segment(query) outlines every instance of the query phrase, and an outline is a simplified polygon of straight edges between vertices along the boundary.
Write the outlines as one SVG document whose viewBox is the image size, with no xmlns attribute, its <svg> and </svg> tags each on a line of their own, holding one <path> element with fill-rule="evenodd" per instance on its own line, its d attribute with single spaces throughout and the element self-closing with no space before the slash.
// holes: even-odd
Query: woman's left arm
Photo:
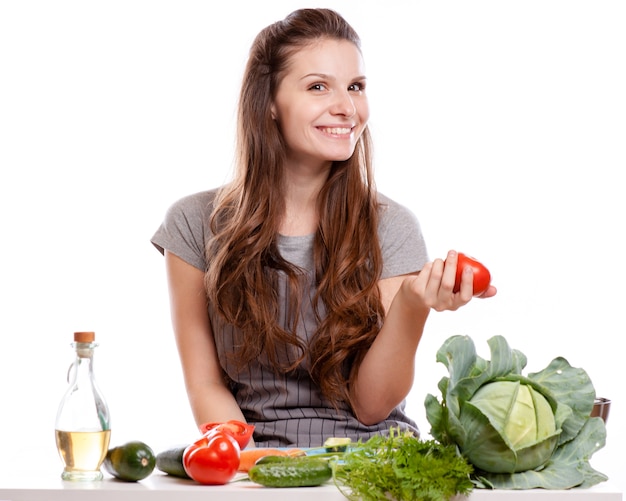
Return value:
<svg viewBox="0 0 626 501">
<path fill-rule="evenodd" d="M 470 266 L 463 273 L 460 292 L 453 293 L 457 262 L 457 252 L 450 251 L 445 261 L 440 258 L 426 264 L 419 273 L 394 277 L 381 280 L 379 286 L 382 301 L 386 311 L 386 318 L 384 324 L 361 364 L 356 381 L 351 391 L 354 410 L 359 421 L 367 425 L 375 424 L 385 419 L 397 405 L 405 399 L 413 385 L 415 366 L 415 356 L 430 310 L 442 311 L 447 310 L 455 310 L 472 300 L 473 276 Z M 496 293 L 495 288 L 491 287 L 483 296 L 488 298 Z"/>
</svg>

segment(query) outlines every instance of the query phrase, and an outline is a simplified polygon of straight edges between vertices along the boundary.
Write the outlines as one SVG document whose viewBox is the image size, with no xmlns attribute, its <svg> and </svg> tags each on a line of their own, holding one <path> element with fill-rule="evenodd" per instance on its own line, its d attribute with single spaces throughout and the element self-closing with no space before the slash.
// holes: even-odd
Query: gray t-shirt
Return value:
<svg viewBox="0 0 626 501">
<path fill-rule="evenodd" d="M 266 447 L 287 446 L 312 447 L 321 446 L 326 438 L 334 436 L 365 440 L 375 434 L 386 431 L 391 427 L 411 428 L 417 431 L 416 423 L 404 413 L 404 402 L 392 411 L 386 420 L 372 426 L 365 426 L 357 420 L 346 405 L 336 409 L 322 396 L 317 385 L 310 379 L 307 369 L 308 363 L 304 362 L 292 373 L 278 376 L 259 361 L 254 361 L 240 371 L 227 357 L 243 339 L 243 334 L 232 326 L 225 324 L 210 305 L 209 313 L 219 359 L 232 391 L 247 421 L 255 425 L 254 439 L 257 446 Z M 167 212 L 164 221 L 150 240 L 162 254 L 166 249 L 200 270 L 206 271 L 205 248 L 210 237 L 209 218 L 217 190 L 210 190 L 187 196 L 174 203 Z M 426 248 L 418 221 L 409 210 L 379 193 L 379 201 L 382 205 L 378 231 L 384 263 L 381 278 L 387 278 L 420 270 L 428 259 Z M 291 237 L 279 235 L 278 249 L 285 259 L 303 269 L 308 274 L 309 298 L 314 298 L 313 263 L 313 235 Z M 308 340 L 316 330 L 317 323 L 311 300 L 303 303 L 297 335 Z M 282 304 L 286 304 L 286 280 L 279 280 L 279 292 Z M 285 308 L 281 308 L 280 321 L 285 325 Z M 294 355 L 285 350 L 284 360 L 288 361 Z"/>
</svg>

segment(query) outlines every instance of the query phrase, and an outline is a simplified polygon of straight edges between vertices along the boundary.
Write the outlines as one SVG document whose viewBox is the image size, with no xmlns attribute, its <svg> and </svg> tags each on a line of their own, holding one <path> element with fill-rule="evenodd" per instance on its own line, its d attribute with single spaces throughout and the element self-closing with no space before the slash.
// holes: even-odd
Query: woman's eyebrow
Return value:
<svg viewBox="0 0 626 501">
<path fill-rule="evenodd" d="M 300 79 L 302 80 L 313 77 L 318 78 L 324 80 L 336 80 L 336 77 L 332 76 L 332 75 L 321 73 L 310 73 L 305 75 Z M 357 81 L 366 80 L 366 76 L 365 75 L 361 75 L 353 78 L 350 80 Z"/>
</svg>

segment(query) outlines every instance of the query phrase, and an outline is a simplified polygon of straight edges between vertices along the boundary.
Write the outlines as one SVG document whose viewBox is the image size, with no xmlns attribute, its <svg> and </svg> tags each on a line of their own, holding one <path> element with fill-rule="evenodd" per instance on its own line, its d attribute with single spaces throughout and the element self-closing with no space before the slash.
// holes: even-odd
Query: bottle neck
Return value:
<svg viewBox="0 0 626 501">
<path fill-rule="evenodd" d="M 75 342 L 71 344 L 75 349 L 77 357 L 80 358 L 89 358 L 89 359 L 93 358 L 94 350 L 98 345 L 97 343 L 85 343 Z"/>
<path fill-rule="evenodd" d="M 98 345 L 95 343 L 73 343 L 76 353 L 76 358 L 74 366 L 75 374 L 75 380 L 77 380 L 86 377 L 91 377 L 93 373 L 93 362 L 94 350 Z"/>
</svg>

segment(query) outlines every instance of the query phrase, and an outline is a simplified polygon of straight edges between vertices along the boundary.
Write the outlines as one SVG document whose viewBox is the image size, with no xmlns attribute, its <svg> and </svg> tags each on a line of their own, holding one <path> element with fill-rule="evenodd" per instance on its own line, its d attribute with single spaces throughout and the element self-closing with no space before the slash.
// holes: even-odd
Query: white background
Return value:
<svg viewBox="0 0 626 501">
<path fill-rule="evenodd" d="M 480 354 L 488 358 L 486 339 L 499 334 L 528 356 L 528 372 L 542 369 L 557 355 L 588 371 L 599 395 L 612 399 L 607 450 L 623 449 L 624 395 L 624 255 L 626 100 L 626 7 L 622 1 L 415 1 L 241 2 L 178 1 L 36 2 L 25 0 L 0 2 L 0 364 L 1 398 L 0 444 L 28 456 L 34 446 L 46 451 L 38 460 L 61 472 L 53 435 L 56 408 L 66 388 L 65 374 L 73 355 L 69 343 L 75 330 L 95 330 L 99 341 L 95 371 L 112 413 L 112 444 L 142 439 L 157 450 L 197 438 L 188 406 L 171 329 L 163 258 L 148 242 L 170 204 L 181 196 L 221 184 L 230 177 L 236 100 L 248 48 L 257 31 L 301 6 L 327 6 L 339 10 L 361 34 L 367 67 L 379 190 L 412 208 L 421 222 L 432 257 L 443 257 L 450 247 L 476 256 L 490 268 L 499 295 L 487 301 L 476 300 L 458 312 L 432 313 L 417 355 L 417 376 L 407 406 L 426 436 L 429 429 L 422 403 L 427 393 L 438 393 L 437 382 L 446 370 L 434 360 L 436 351 L 448 336 L 465 333 L 474 339 Z M 602 450 L 596 457 L 610 468 L 616 465 Z"/>
</svg>

